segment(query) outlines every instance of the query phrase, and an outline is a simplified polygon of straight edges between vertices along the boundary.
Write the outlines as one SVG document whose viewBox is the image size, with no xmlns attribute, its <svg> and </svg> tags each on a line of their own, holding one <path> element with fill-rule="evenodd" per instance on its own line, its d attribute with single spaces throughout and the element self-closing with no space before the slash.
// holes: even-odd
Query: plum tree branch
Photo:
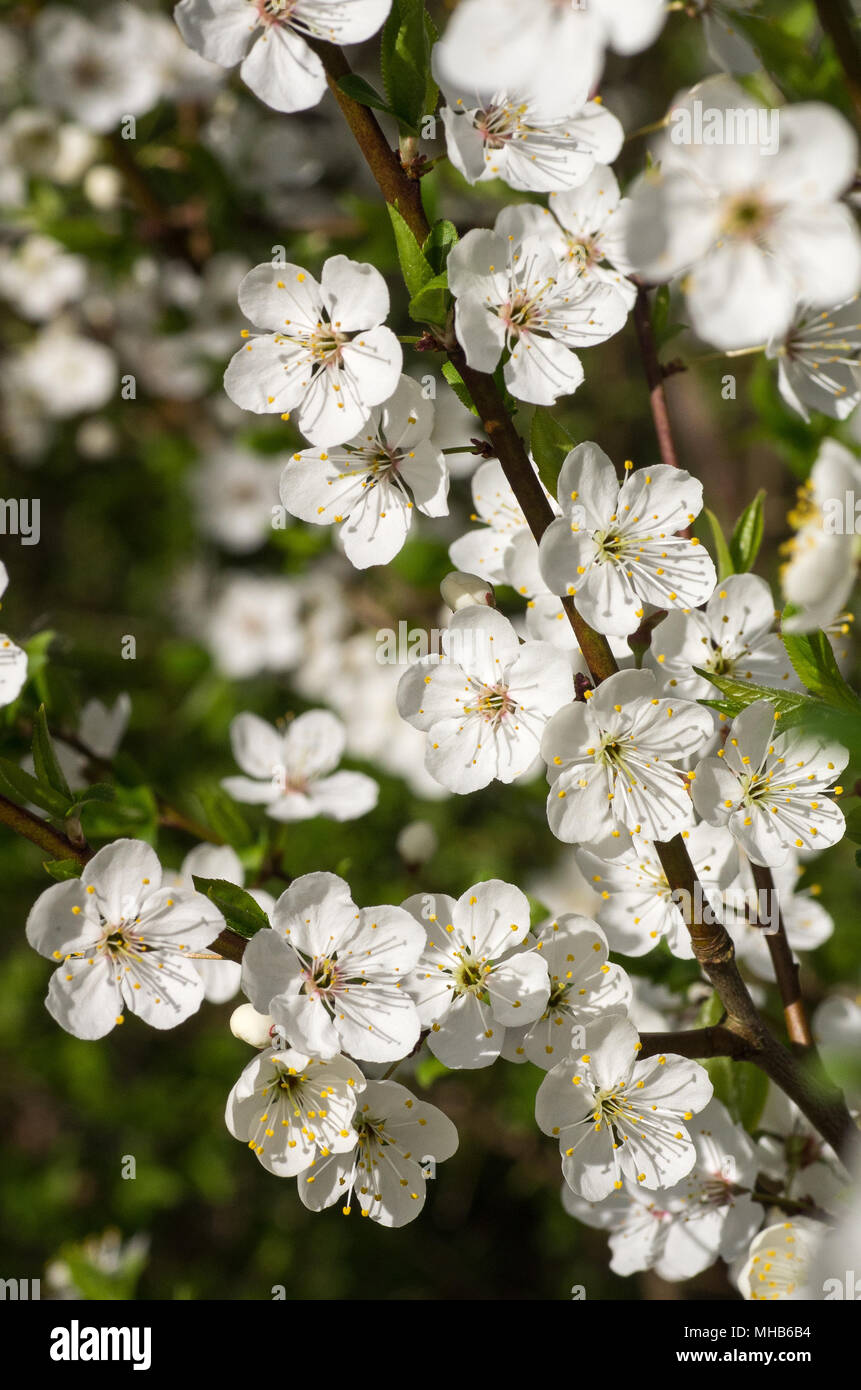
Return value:
<svg viewBox="0 0 861 1390">
<path fill-rule="evenodd" d="M 854 1128 L 843 1098 L 821 1075 L 811 1079 L 793 1055 L 769 1033 L 737 968 L 733 941 L 722 924 L 691 923 L 689 928 L 696 957 L 720 997 L 727 1014 L 726 1030 L 739 1038 L 753 1060 L 795 1101 L 814 1127 L 837 1149 L 846 1143 Z M 430 232 L 418 181 L 410 176 L 369 108 L 359 105 L 343 92 L 338 83 L 352 71 L 340 48 L 315 40 L 312 45 L 322 61 L 329 85 L 387 203 L 398 210 L 421 246 Z M 492 376 L 469 368 L 461 347 L 446 343 L 449 359 L 462 377 L 535 539 L 539 541 L 553 517 L 552 510 Z M 645 286 L 639 287 L 635 318 L 649 387 L 652 412 L 663 461 L 678 467 Z M 619 670 L 606 638 L 587 625 L 569 598 L 561 599 L 596 685 Z M 686 889 L 695 902 L 696 875 L 683 838 L 679 834 L 672 842 L 656 846 L 670 887 Z"/>
</svg>

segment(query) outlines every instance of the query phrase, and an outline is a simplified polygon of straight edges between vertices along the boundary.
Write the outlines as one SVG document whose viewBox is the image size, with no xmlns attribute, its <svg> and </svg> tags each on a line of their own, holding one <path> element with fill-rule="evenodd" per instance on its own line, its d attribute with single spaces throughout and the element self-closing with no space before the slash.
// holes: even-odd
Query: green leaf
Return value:
<svg viewBox="0 0 861 1390">
<path fill-rule="evenodd" d="M 227 792 L 217 784 L 197 788 L 197 795 L 202 805 L 207 823 L 218 836 L 236 849 L 248 847 L 254 842 L 254 835 L 247 821 Z"/>
<path fill-rule="evenodd" d="M 93 801 L 106 802 L 115 801 L 117 797 L 117 788 L 109 783 L 96 783 L 80 791 L 75 791 L 74 796 L 76 805 L 81 805 Z"/>
<path fill-rule="evenodd" d="M 63 860 L 47 861 L 43 862 L 43 867 L 52 879 L 59 882 L 80 877 L 83 867 L 81 863 L 73 859 L 61 859 Z"/>
<path fill-rule="evenodd" d="M 66 797 L 41 783 L 10 760 L 0 757 L 0 791 L 21 804 L 30 802 L 57 818 L 64 818 L 72 803 L 70 797 Z"/>
<path fill-rule="evenodd" d="M 737 521 L 730 544 L 730 551 L 735 572 L 740 573 L 749 571 L 755 562 L 762 541 L 764 524 L 763 505 L 766 495 L 765 489 L 761 489 Z"/>
<path fill-rule="evenodd" d="M 556 496 L 558 476 L 565 459 L 574 446 L 574 442 L 564 428 L 551 414 L 549 410 L 540 407 L 535 410 L 532 423 L 530 439 L 530 449 L 536 463 L 541 480 L 552 496 Z"/>
<path fill-rule="evenodd" d="M 444 272 L 433 277 L 410 300 L 409 309 L 410 317 L 417 321 L 437 325 L 445 325 L 452 298 L 448 288 L 447 276 Z"/>
<path fill-rule="evenodd" d="M 767 1075 L 751 1062 L 737 1061 L 732 1065 L 732 1093 L 730 1109 L 735 1119 L 750 1133 L 754 1132 L 759 1125 L 768 1094 L 769 1082 Z"/>
<path fill-rule="evenodd" d="M 427 83 L 424 102 L 423 113 L 432 114 L 436 111 L 439 97 L 439 89 L 432 72 L 430 62 L 427 64 Z M 439 38 L 439 31 L 430 14 L 425 9 L 424 18 L 429 55 Z"/>
<path fill-rule="evenodd" d="M 782 640 L 792 665 L 807 690 L 833 708 L 861 715 L 861 700 L 845 681 L 839 669 L 830 643 L 824 632 L 819 630 L 808 633 L 782 633 Z"/>
<path fill-rule="evenodd" d="M 768 700 L 783 720 L 785 728 L 810 709 L 822 708 L 809 695 L 753 685 L 746 681 L 740 681 L 704 669 L 693 667 L 694 671 L 715 686 L 726 698 L 722 701 L 702 699 L 698 702 L 733 717 L 749 705 L 760 699 Z"/>
<path fill-rule="evenodd" d="M 451 387 L 463 405 L 467 407 L 475 416 L 480 418 L 469 392 L 458 371 L 449 361 L 442 364 L 442 372 L 445 379 Z"/>
<path fill-rule="evenodd" d="M 363 78 L 357 74 L 351 72 L 338 80 L 338 88 L 354 101 L 365 106 L 380 110 L 390 115 L 395 115 L 387 101 Z"/>
<path fill-rule="evenodd" d="M 32 751 L 37 781 L 71 802 L 72 794 L 57 757 L 48 727 L 45 707 L 43 703 L 37 711 L 34 723 L 32 746 Z"/>
<path fill-rule="evenodd" d="M 718 577 L 721 582 L 735 572 L 733 560 L 721 526 L 715 514 L 709 508 L 704 508 L 703 513 L 707 520 L 710 527 L 717 560 Z"/>
<path fill-rule="evenodd" d="M 449 253 L 458 240 L 457 230 L 453 223 L 444 219 L 440 219 L 433 226 L 422 247 L 422 253 L 431 266 L 436 276 L 440 275 L 445 269 Z"/>
<path fill-rule="evenodd" d="M 193 880 L 196 890 L 204 894 L 219 908 L 228 926 L 245 939 L 250 939 L 257 931 L 270 925 L 267 914 L 245 890 L 224 880 L 212 879 L 193 875 Z"/>
<path fill-rule="evenodd" d="M 433 268 L 425 257 L 419 244 L 405 220 L 394 206 L 387 204 L 393 228 L 400 267 L 411 298 L 417 296 L 419 292 L 434 276 Z"/>
<path fill-rule="evenodd" d="M 656 346 L 659 351 L 674 337 L 686 328 L 686 324 L 679 322 L 671 322 L 669 318 L 670 300 L 669 286 L 661 285 L 655 294 L 652 306 L 652 325 Z"/>
<path fill-rule="evenodd" d="M 393 0 L 390 13 L 382 32 L 381 45 L 381 69 L 388 102 L 403 132 L 417 136 L 421 119 L 426 109 L 426 100 L 429 88 L 431 33 L 427 25 L 422 0 Z"/>
</svg>

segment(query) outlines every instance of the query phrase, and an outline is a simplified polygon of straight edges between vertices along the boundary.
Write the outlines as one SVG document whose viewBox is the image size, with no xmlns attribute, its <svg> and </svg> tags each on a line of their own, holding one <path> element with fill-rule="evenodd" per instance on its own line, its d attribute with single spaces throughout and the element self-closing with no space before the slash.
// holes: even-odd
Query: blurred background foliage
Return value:
<svg viewBox="0 0 861 1390">
<path fill-rule="evenodd" d="M 4 1159 L 0 1187 L 4 1276 L 47 1277 L 58 1293 L 151 1299 L 265 1299 L 281 1284 L 290 1299 L 564 1299 L 580 1284 L 590 1299 L 732 1296 L 719 1264 L 681 1290 L 649 1274 L 622 1281 L 609 1273 L 605 1236 L 577 1225 L 562 1212 L 557 1147 L 537 1131 L 532 1114 L 538 1071 L 501 1062 L 483 1073 L 446 1074 L 434 1061 L 407 1062 L 397 1073 L 454 1118 L 462 1139 L 457 1157 L 441 1166 L 422 1217 L 401 1231 L 302 1208 L 292 1182 L 271 1178 L 226 1131 L 224 1102 L 249 1053 L 226 1027 L 233 1004 L 209 1006 L 175 1032 L 160 1034 L 131 1020 L 99 1045 L 61 1033 L 43 1009 L 49 966 L 24 945 L 23 925 L 32 900 L 48 884 L 39 850 L 0 828 L 0 1037 Z M 171 824 L 175 813 L 212 827 L 212 787 L 234 769 L 227 735 L 232 716 L 247 708 L 272 721 L 310 708 L 286 674 L 227 680 L 202 641 L 207 595 L 193 592 L 198 631 L 177 596 L 193 568 L 286 575 L 314 588 L 320 574 L 337 578 L 349 628 L 435 624 L 449 543 L 470 524 L 469 478 L 453 480 L 451 518 L 417 525 L 394 564 L 358 574 L 337 555 L 330 531 L 293 523 L 250 556 L 226 555 L 199 530 L 189 483 L 196 462 L 225 439 L 267 456 L 303 447 L 288 423 L 246 415 L 220 432 L 214 401 L 231 347 L 209 363 L 209 381 L 192 400 L 173 399 L 138 385 L 136 400 L 115 398 L 100 411 L 110 445 L 94 457 L 77 416 L 56 421 L 34 458 L 11 447 L 0 465 L 0 495 L 41 498 L 41 542 L 31 550 L 0 536 L 0 555 L 11 573 L 3 620 L 19 642 L 33 641 L 32 680 L 21 700 L 0 713 L 0 753 L 16 761 L 27 753 L 34 710 L 44 700 L 53 733 L 73 732 L 84 700 L 132 695 L 131 723 L 112 771 L 118 799 L 86 809 L 83 827 L 94 844 L 128 832 L 156 842 L 164 863 L 177 867 L 197 838 Z M 139 119 L 134 143 L 105 138 L 103 158 L 119 167 L 125 184 L 116 207 L 96 208 L 79 187 L 31 178 L 25 224 L 88 258 L 100 294 L 111 300 L 142 254 L 200 272 L 221 251 L 261 262 L 275 245 L 314 271 L 336 251 L 376 264 L 391 280 L 394 326 L 411 333 L 388 219 L 328 98 L 318 112 L 287 119 L 262 111 L 234 76 L 225 83 L 243 120 L 279 119 L 292 130 L 285 158 L 319 164 L 313 186 L 282 192 L 276 216 L 260 189 L 248 189 L 201 139 L 207 113 L 193 102 L 163 103 Z M 543 781 L 438 801 L 421 799 L 401 778 L 352 759 L 382 783 L 378 808 L 355 823 L 312 821 L 281 829 L 244 807 L 251 832 L 242 850 L 248 881 L 280 893 L 285 875 L 332 869 L 348 877 L 358 903 L 396 902 L 421 889 L 458 894 L 476 880 L 497 875 L 547 896 L 540 884 L 572 859 L 545 826 Z M 707 501 L 727 531 L 760 486 L 767 490 L 764 543 L 755 569 L 774 583 L 796 488 L 808 474 L 822 436 L 842 429 L 818 416 L 809 426 L 782 405 L 770 361 L 746 358 L 703 361 L 667 383 L 681 462 L 705 483 Z M 555 414 L 576 441 L 595 437 L 612 458 L 646 464 L 658 456 L 632 324 L 617 337 L 583 355 L 587 381 Z M 673 94 L 712 71 L 697 23 L 677 12 L 652 50 L 631 60 L 609 59 L 601 97 L 631 132 L 660 118 Z M 846 103 L 838 65 L 816 30 L 812 4 L 779 0 L 762 6 L 771 48 L 763 51 L 790 96 Z M 853 847 L 845 842 L 809 870 L 837 924 L 833 937 L 804 961 L 805 988 L 814 1002 L 835 986 L 858 988 L 857 877 Z M 516 194 L 501 184 L 470 190 L 445 161 L 422 182 L 430 214 L 451 217 L 461 230 L 488 223 Z M 688 1021 L 696 1016 L 698 968 L 659 952 L 624 967 L 674 991 Z M 421 869 L 408 870 L 395 848 L 398 831 L 417 818 L 434 824 L 440 847 Z M 0 17 L 25 43 L 39 4 L 4 1 Z M 3 303 L 0 336 L 7 353 L 26 340 L 32 328 Z M 617 167 L 622 184 L 642 167 L 647 140 L 628 141 Z M 703 348 L 682 331 L 663 347 L 664 360 L 702 357 Z M 189 316 L 172 304 L 155 325 L 165 335 L 184 332 Z M 373 40 L 352 56 L 358 69 L 374 81 L 377 51 Z M 439 358 L 407 356 L 408 367 L 439 376 Z M 122 637 L 136 636 L 136 660 L 122 659 Z M 775 88 L 761 75 L 750 82 L 773 101 Z M 514 592 L 500 591 L 503 609 L 521 611 Z M 728 372 L 737 380 L 734 400 L 721 393 Z M 771 991 L 765 1007 L 780 1027 Z M 528 435 L 529 408 L 516 417 Z"/>
</svg>

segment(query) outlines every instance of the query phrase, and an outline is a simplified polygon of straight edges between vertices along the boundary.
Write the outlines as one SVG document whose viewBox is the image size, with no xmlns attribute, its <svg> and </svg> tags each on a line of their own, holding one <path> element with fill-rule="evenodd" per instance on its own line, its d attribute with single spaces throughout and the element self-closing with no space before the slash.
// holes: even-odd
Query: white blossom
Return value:
<svg viewBox="0 0 861 1390">
<path fill-rule="evenodd" d="M 552 405 L 559 397 L 572 394 L 583 381 L 583 367 L 574 349 L 601 343 L 623 328 L 628 311 L 622 296 L 607 284 L 582 280 L 574 263 L 560 258 L 551 245 L 533 234 L 520 243 L 503 231 L 498 218 L 495 230 L 471 229 L 451 250 L 447 264 L 449 286 L 456 298 L 455 331 L 471 368 L 492 373 L 504 352 L 508 354 L 502 373 L 507 387 L 516 398 L 540 405 Z"/>
<path fill-rule="evenodd" d="M 750 859 L 758 865 L 782 865 L 793 847 L 810 851 L 823 849 L 840 841 L 846 829 L 843 814 L 829 794 L 836 778 L 848 762 L 848 750 L 824 737 L 794 727 L 776 734 L 775 710 L 767 700 L 758 700 L 741 712 L 733 721 L 723 757 L 706 758 L 698 764 L 691 790 L 697 813 L 714 826 L 726 825 Z"/>
<path fill-rule="evenodd" d="M 221 785 L 238 802 L 264 805 L 267 815 L 278 821 L 292 822 L 322 816 L 339 821 L 352 820 L 369 812 L 377 803 L 380 788 L 373 779 L 359 772 L 335 771 L 345 748 L 346 732 L 341 721 L 327 710 L 313 710 L 299 716 L 282 732 L 249 711 L 239 714 L 231 721 L 230 734 L 234 758 L 246 775 L 223 778 Z"/>
<path fill-rule="evenodd" d="M 240 64 L 240 76 L 253 93 L 274 110 L 290 113 L 317 106 L 327 87 L 322 61 L 306 41 L 306 37 L 336 44 L 356 44 L 378 32 L 391 7 L 391 0 L 303 0 L 297 5 L 294 0 L 180 0 L 173 13 L 185 42 L 210 62 L 229 68 Z"/>
<path fill-rule="evenodd" d="M 533 1022 L 507 1030 L 502 1053 L 507 1060 L 515 1062 L 529 1061 L 545 1071 L 582 1046 L 585 1026 L 610 1015 L 625 1016 L 631 999 L 631 982 L 622 968 L 609 962 L 607 938 L 594 921 L 580 915 L 564 914 L 547 920 L 535 930 L 536 947 L 546 962 L 550 978 L 550 993 L 544 1013 Z"/>
<path fill-rule="evenodd" d="M 861 464 L 849 449 L 833 438 L 826 438 L 822 444 L 809 477 L 799 490 L 798 501 L 788 518 L 796 533 L 784 546 L 786 560 L 781 570 L 781 585 L 785 599 L 798 610 L 785 618 L 784 625 L 787 631 L 805 631 L 828 626 L 845 605 L 852 591 L 857 575 L 858 541 L 853 528 L 825 527 L 825 514 L 829 507 L 844 507 L 848 493 L 861 498 Z"/>
<path fill-rule="evenodd" d="M 86 288 L 88 275 L 86 262 L 83 257 L 67 252 L 61 244 L 51 237 L 33 234 L 27 237 L 12 251 L 5 248 L 0 253 L 0 292 L 23 318 L 39 322 L 52 318 L 66 305 L 81 298 Z"/>
<path fill-rule="evenodd" d="M 850 416 L 861 398 L 861 323 L 858 296 L 854 295 L 843 303 L 826 310 L 814 310 L 801 306 L 786 332 L 773 338 L 767 346 L 766 356 L 777 359 L 779 391 L 785 403 L 809 422 L 811 409 L 842 421 Z"/>
<path fill-rule="evenodd" d="M 276 462 L 239 447 L 230 447 L 207 454 L 194 471 L 190 482 L 201 530 L 231 553 L 246 554 L 260 548 L 270 534 L 278 495 L 278 466 Z"/>
<path fill-rule="evenodd" d="M 419 1216 L 426 1198 L 426 1172 L 433 1177 L 436 1164 L 450 1158 L 459 1146 L 456 1127 L 439 1109 L 413 1096 L 406 1088 L 394 1081 L 368 1081 L 353 1118 L 354 1144 L 351 1151 L 316 1158 L 311 1170 L 302 1174 L 298 1184 L 300 1198 L 308 1208 L 317 1212 L 340 1201 L 342 1213 L 349 1216 L 355 1199 L 362 1214 L 386 1227 L 400 1227 Z"/>
<path fill-rule="evenodd" d="M 713 562 L 699 541 L 674 534 L 691 524 L 702 508 L 703 486 L 685 471 L 661 464 L 649 469 L 630 470 L 620 486 L 612 462 L 596 444 L 584 442 L 568 453 L 558 479 L 558 499 L 563 515 L 548 526 L 539 545 L 539 564 L 546 584 L 553 593 L 574 597 L 581 616 L 601 633 L 624 636 L 634 632 L 641 623 L 648 603 L 664 609 L 697 607 L 711 595 L 717 580 Z"/>
<path fill-rule="evenodd" d="M 611 835 L 626 848 L 630 834 L 664 842 L 692 824 L 693 814 L 684 774 L 672 764 L 691 761 L 713 731 L 711 712 L 692 702 L 659 698 L 654 676 L 648 671 L 621 671 L 606 679 L 586 702 L 566 705 L 547 723 L 541 746 L 550 784 L 546 813 L 555 836 L 569 842 L 593 843 Z"/>
<path fill-rule="evenodd" d="M 310 443 L 330 447 L 351 439 L 364 427 L 372 408 L 392 396 L 401 373 L 402 351 L 395 334 L 382 324 L 389 311 L 389 293 L 381 273 L 372 266 L 337 255 L 325 261 L 319 283 L 309 272 L 294 264 L 260 264 L 248 273 L 239 287 L 239 303 L 244 315 L 262 331 L 234 355 L 225 374 L 225 388 L 232 401 L 244 409 L 260 413 L 295 414 L 295 424 Z"/>
<path fill-rule="evenodd" d="M 17 698 L 26 683 L 28 666 L 27 654 L 20 648 L 4 633 L 0 631 L 0 708 L 10 704 Z M 0 599 L 8 587 L 8 573 L 4 564 L 0 560 Z"/>
<path fill-rule="evenodd" d="M 300 600 L 297 590 L 290 581 L 276 576 L 260 576 L 240 571 L 223 575 L 223 588 L 205 619 L 205 639 L 222 674 L 231 679 L 246 679 L 264 671 L 281 671 L 293 667 L 300 658 L 302 647 L 298 621 Z"/>
<path fill-rule="evenodd" d="M 590 1201 L 599 1201 L 622 1188 L 625 1178 L 649 1190 L 671 1188 L 693 1168 L 697 1153 L 686 1123 L 712 1099 L 712 1083 L 699 1063 L 671 1054 L 639 1060 L 640 1041 L 636 1030 L 629 1021 L 614 1018 L 587 1028 L 585 1047 L 547 1073 L 536 1096 L 536 1121 L 543 1132 L 558 1138 L 564 1178 L 574 1192 Z"/>
<path fill-rule="evenodd" d="M 143 842 L 121 838 L 97 852 L 84 868 L 80 877 L 53 884 L 40 895 L 30 912 L 26 927 L 27 940 L 39 953 L 60 963 L 51 981 L 45 1006 L 58 1023 L 77 1038 L 100 1039 L 123 1021 L 125 1009 L 157 1028 L 173 1028 L 198 1010 L 203 998 L 203 984 L 191 954 L 206 950 L 224 926 L 223 916 L 209 899 L 189 889 L 162 886 L 162 868 L 154 851 Z"/>
<path fill-rule="evenodd" d="M 398 708 L 401 716 L 415 727 L 427 732 L 425 763 L 432 775 L 448 789 L 462 794 L 485 786 L 494 779 L 509 783 L 528 770 L 538 755 L 543 731 L 549 717 L 573 697 L 573 678 L 567 658 L 545 643 L 520 642 L 510 622 L 496 610 L 472 605 L 454 614 L 443 636 L 443 653 L 418 659 L 403 675 L 398 686 Z"/>
<path fill-rule="evenodd" d="M 277 901 L 271 916 L 272 930 L 257 931 L 243 953 L 242 987 L 257 1011 L 271 1016 L 292 1045 L 321 1057 L 331 1057 L 341 1050 L 362 1060 L 390 1061 L 407 1056 L 419 1037 L 419 1019 L 405 983 L 421 952 L 424 934 L 409 913 L 390 905 L 359 910 L 352 901 L 348 885 L 334 874 L 317 872 L 296 879 Z"/>
<path fill-rule="evenodd" d="M 357 569 L 389 562 L 407 540 L 414 508 L 431 518 L 448 514 L 448 473 L 442 453 L 431 442 L 435 409 L 415 381 L 402 375 L 394 392 L 384 404 L 373 408 L 361 430 L 345 444 L 308 449 L 295 454 L 281 473 L 280 494 L 285 510 L 311 524 L 340 524 L 339 537 L 347 557 Z"/>
<path fill-rule="evenodd" d="M 781 1221 L 761 1231 L 751 1243 L 746 1261 L 738 1279 L 739 1290 L 746 1301 L 808 1301 L 818 1296 L 812 1285 L 812 1267 L 828 1228 L 821 1223 L 802 1216 Z"/>
<path fill-rule="evenodd" d="M 292 1177 L 307 1171 L 318 1158 L 348 1152 L 355 1146 L 356 1138 L 352 1123 L 357 1104 L 365 1087 L 365 1079 L 353 1060 L 339 1055 L 324 1060 L 289 1047 L 273 1047 L 262 1051 L 247 1064 L 228 1097 L 225 1116 L 228 1131 L 251 1148 L 264 1168 L 277 1176 Z"/>
<path fill-rule="evenodd" d="M 126 116 L 139 116 L 152 109 L 162 94 L 162 75 L 150 34 L 149 17 L 132 4 L 117 4 L 101 10 L 93 20 L 75 13 L 71 8 L 50 5 L 39 13 L 35 27 L 38 55 L 33 74 L 35 97 L 46 105 L 62 109 L 88 129 L 102 134 L 111 130 Z"/>
<path fill-rule="evenodd" d="M 550 991 L 548 967 L 529 932 L 529 904 L 524 894 L 517 887 L 493 878 L 470 888 L 456 901 L 446 895 L 416 895 L 402 904 L 422 925 L 427 939 L 421 958 L 407 985 L 416 1001 L 422 1027 L 430 1029 L 427 1040 L 431 1052 L 449 1068 L 479 1068 L 491 1065 L 499 1056 L 510 1028 L 535 1022 L 546 1007 Z"/>
</svg>

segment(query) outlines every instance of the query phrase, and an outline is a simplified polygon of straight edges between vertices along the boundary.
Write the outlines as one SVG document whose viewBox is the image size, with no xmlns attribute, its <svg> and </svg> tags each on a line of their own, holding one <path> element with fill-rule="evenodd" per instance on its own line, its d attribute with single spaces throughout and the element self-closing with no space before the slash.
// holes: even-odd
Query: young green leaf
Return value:
<svg viewBox="0 0 861 1390">
<path fill-rule="evenodd" d="M 538 407 L 535 411 L 532 422 L 530 438 L 530 448 L 542 482 L 552 496 L 556 495 L 559 473 L 566 457 L 574 446 L 574 442 L 561 424 L 553 417 L 548 409 Z"/>
<path fill-rule="evenodd" d="M 435 275 L 441 274 L 445 269 L 449 253 L 458 240 L 458 233 L 453 223 L 444 219 L 439 219 L 433 226 L 422 247 L 422 252 L 434 271 Z"/>
<path fill-rule="evenodd" d="M 43 867 L 52 879 L 58 882 L 80 877 L 83 867 L 81 863 L 73 859 L 63 859 L 52 861 L 43 861 Z"/>
<path fill-rule="evenodd" d="M 442 372 L 445 379 L 463 405 L 478 417 L 479 413 L 474 404 L 469 392 L 458 371 L 449 361 L 442 364 Z"/>
<path fill-rule="evenodd" d="M 718 577 L 721 582 L 735 572 L 734 563 L 720 524 L 715 514 L 709 508 L 703 508 L 703 514 L 708 522 L 711 531 L 717 562 Z"/>
<path fill-rule="evenodd" d="M 354 101 L 361 105 L 380 110 L 390 115 L 395 115 L 389 104 L 364 78 L 354 73 L 350 73 L 339 79 L 338 88 Z"/>
<path fill-rule="evenodd" d="M 414 297 L 434 276 L 434 271 L 407 223 L 398 210 L 390 204 L 387 205 L 393 228 L 400 267 L 410 296 Z"/>
<path fill-rule="evenodd" d="M 768 687 L 761 687 L 704 669 L 693 667 L 694 671 L 715 686 L 726 699 L 719 701 L 703 699 L 698 702 L 733 717 L 749 705 L 760 699 L 768 700 L 780 716 L 784 728 L 806 711 L 816 709 L 818 704 L 811 696 Z"/>
<path fill-rule="evenodd" d="M 429 82 L 431 39 L 422 0 L 393 0 L 390 13 L 382 32 L 381 47 L 381 67 L 384 85 L 390 107 L 404 133 L 418 135 L 421 116 L 425 113 Z"/>
<path fill-rule="evenodd" d="M 15 800 L 20 804 L 31 802 L 52 816 L 62 820 L 72 805 L 71 795 L 65 796 L 38 780 L 22 769 L 15 763 L 5 758 L 0 758 L 0 791 Z"/>
<path fill-rule="evenodd" d="M 257 931 L 270 925 L 267 914 L 245 890 L 224 880 L 214 879 L 193 875 L 194 888 L 209 898 L 220 910 L 230 928 L 246 939 L 250 939 Z"/>
<path fill-rule="evenodd" d="M 57 758 L 52 739 L 48 728 L 46 712 L 44 704 L 39 707 L 34 721 L 32 749 L 36 776 L 39 782 L 68 800 L 72 800 L 72 794 L 65 776 Z"/>
<path fill-rule="evenodd" d="M 824 632 L 818 630 L 807 633 L 782 633 L 782 640 L 792 665 L 806 689 L 832 707 L 861 715 L 861 700 L 845 681 L 839 669 L 830 643 Z"/>
<path fill-rule="evenodd" d="M 436 325 L 445 325 L 452 298 L 448 288 L 447 276 L 444 272 L 433 277 L 411 299 L 409 305 L 409 314 L 415 321 Z"/>
<path fill-rule="evenodd" d="M 765 489 L 761 489 L 737 521 L 730 543 L 730 551 L 735 572 L 740 573 L 749 571 L 755 562 L 762 541 L 764 524 L 763 505 L 766 495 Z"/>
<path fill-rule="evenodd" d="M 245 848 L 253 843 L 254 837 L 247 821 L 232 798 L 217 784 L 196 788 L 197 796 L 203 808 L 207 823 L 219 837 L 236 849 Z"/>
</svg>

